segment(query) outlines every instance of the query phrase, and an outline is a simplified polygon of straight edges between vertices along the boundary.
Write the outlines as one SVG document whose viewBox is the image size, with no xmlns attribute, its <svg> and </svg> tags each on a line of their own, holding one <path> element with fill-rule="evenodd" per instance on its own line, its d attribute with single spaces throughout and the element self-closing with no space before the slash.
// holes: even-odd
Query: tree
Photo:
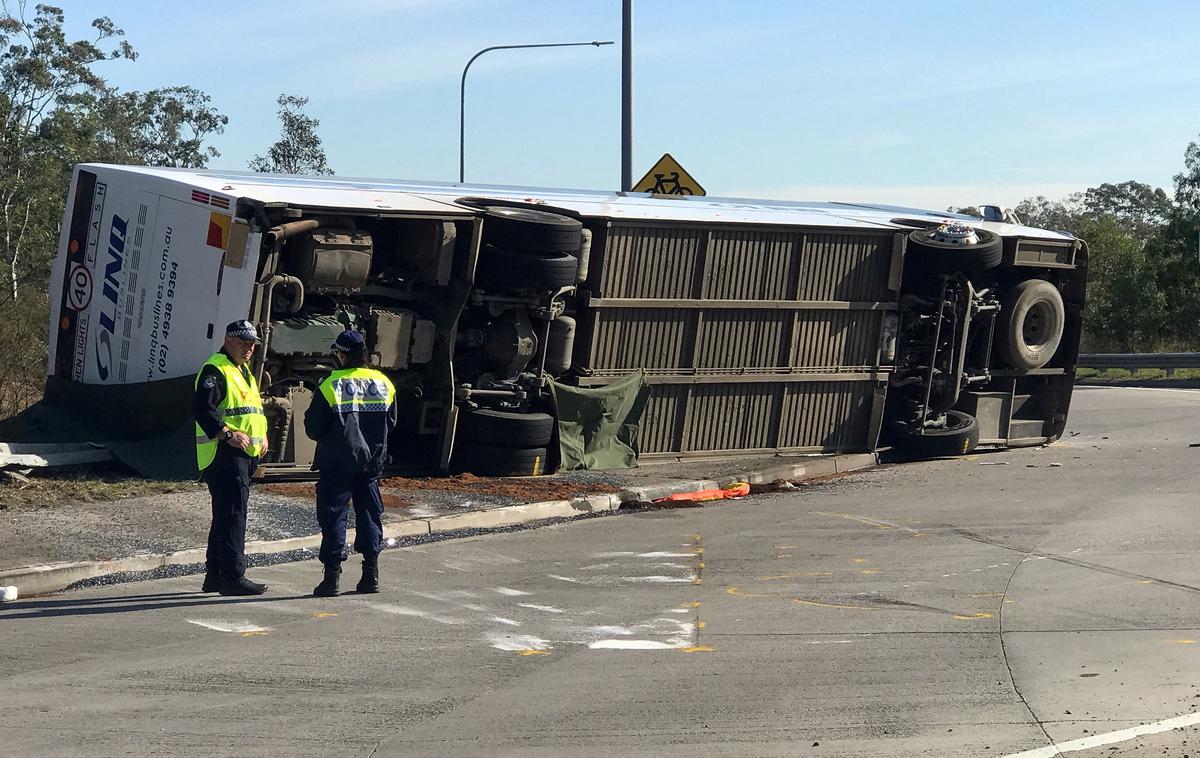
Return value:
<svg viewBox="0 0 1200 758">
<path fill-rule="evenodd" d="M 1189 143 L 1185 151 L 1184 162 L 1184 171 L 1174 176 L 1175 192 L 1175 200 L 1178 210 L 1184 214 L 1193 216 L 1200 215 L 1200 144 L 1194 141 Z"/>
<path fill-rule="evenodd" d="M 1027 226 L 1057 231 L 1062 231 L 1073 234 L 1078 228 L 1082 207 L 1079 193 L 1075 194 L 1062 201 L 1051 201 L 1043 195 L 1024 199 L 1013 209 Z"/>
<path fill-rule="evenodd" d="M 171 166 L 202 166 L 218 152 L 202 143 L 211 135 L 221 133 L 228 120 L 209 105 L 209 96 L 190 87 L 170 87 L 144 92 L 120 92 L 109 86 L 97 71 L 104 62 L 137 60 L 137 54 L 109 17 L 93 20 L 94 37 L 84 40 L 67 40 L 62 9 L 39 3 L 30 18 L 28 2 L 0 0 L 0 261 L 6 269 L 9 298 L 16 300 L 24 283 L 43 293 L 57 241 L 57 228 L 72 166 L 78 162 L 100 161 Z"/>
<path fill-rule="evenodd" d="M 278 113 L 282 128 L 281 137 L 267 151 L 265 156 L 257 155 L 250 161 L 249 166 L 254 171 L 274 173 L 320 175 L 333 175 L 333 171 L 328 165 L 322 142 L 316 130 L 320 122 L 304 113 L 303 110 L 310 98 L 284 94 L 277 97 Z"/>
<path fill-rule="evenodd" d="M 103 61 L 119 59 L 134 60 L 137 54 L 120 38 L 124 34 L 106 17 L 93 20 L 94 39 L 68 41 L 63 31 L 64 15 L 59 8 L 39 4 L 30 20 L 26 1 L 16 3 L 15 14 L 7 1 L 0 4 L 0 107 L 0 252 L 7 267 L 11 298 L 17 297 L 28 255 L 41 250 L 41 259 L 48 260 L 53 241 L 52 207 L 60 195 L 61 177 L 56 170 L 53 150 L 48 150 L 41 132 L 41 125 L 63 101 L 104 91 L 106 84 L 93 68 Z"/>
<path fill-rule="evenodd" d="M 1165 319 L 1169 310 L 1167 297 L 1157 284 L 1157 266 L 1145 243 L 1133 235 L 1118 216 L 1102 214 L 1095 217 L 1084 216 L 1076 227 L 1077 234 L 1088 242 L 1089 256 L 1088 268 L 1089 282 L 1084 317 L 1084 350 L 1091 351 L 1137 352 L 1146 350 L 1162 339 Z"/>
<path fill-rule="evenodd" d="M 1146 242 L 1165 225 L 1171 214 L 1173 206 L 1171 199 L 1162 189 L 1134 181 L 1127 181 L 1117 184 L 1106 183 L 1086 190 L 1080 199 L 1084 212 L 1094 219 L 1109 218 L 1121 225 L 1135 239 Z"/>
<path fill-rule="evenodd" d="M 31 5 L 25 0 L 0 0 L 0 275 L 4 282 L 0 297 L 0 349 L 7 357 L 0 369 L 0 415 L 15 412 L 37 398 L 31 390 L 45 375 L 49 266 L 54 257 L 72 166 L 82 162 L 146 163 L 162 166 L 202 166 L 218 153 L 204 141 L 223 130 L 228 120 L 211 106 L 208 95 L 189 87 L 167 87 L 146 92 L 121 92 L 107 84 L 100 71 L 109 63 L 136 61 L 137 54 L 113 21 L 105 16 L 92 21 L 92 34 L 86 39 L 69 40 L 64 32 L 64 11 L 51 5 Z"/>
</svg>

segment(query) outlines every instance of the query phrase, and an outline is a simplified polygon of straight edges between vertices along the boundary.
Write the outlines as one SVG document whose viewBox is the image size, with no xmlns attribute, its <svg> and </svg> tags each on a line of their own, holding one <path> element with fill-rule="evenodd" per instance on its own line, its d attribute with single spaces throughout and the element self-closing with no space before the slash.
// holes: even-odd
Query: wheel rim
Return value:
<svg viewBox="0 0 1200 758">
<path fill-rule="evenodd" d="M 1039 349 L 1045 346 L 1051 339 L 1051 331 L 1054 320 L 1053 310 L 1048 302 L 1040 301 L 1031 306 L 1022 323 L 1022 340 L 1029 349 Z"/>
</svg>

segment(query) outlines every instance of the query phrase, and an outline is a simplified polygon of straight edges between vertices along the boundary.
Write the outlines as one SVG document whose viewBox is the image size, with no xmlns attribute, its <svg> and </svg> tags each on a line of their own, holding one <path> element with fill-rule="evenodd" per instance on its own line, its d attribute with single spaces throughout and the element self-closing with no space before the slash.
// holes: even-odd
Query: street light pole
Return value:
<svg viewBox="0 0 1200 758">
<path fill-rule="evenodd" d="M 464 183 L 465 163 L 465 84 L 468 71 L 472 63 L 483 54 L 495 50 L 580 46 L 596 46 L 613 45 L 614 41 L 593 41 L 589 42 L 555 43 L 508 45 L 493 46 L 482 49 L 473 55 L 468 61 L 463 70 L 460 87 L 460 140 L 459 183 Z"/>
<path fill-rule="evenodd" d="M 632 191 L 633 181 L 632 171 L 633 135 L 633 52 L 632 48 L 633 0 L 623 0 L 622 29 L 622 113 L 621 164 L 621 191 Z"/>
</svg>

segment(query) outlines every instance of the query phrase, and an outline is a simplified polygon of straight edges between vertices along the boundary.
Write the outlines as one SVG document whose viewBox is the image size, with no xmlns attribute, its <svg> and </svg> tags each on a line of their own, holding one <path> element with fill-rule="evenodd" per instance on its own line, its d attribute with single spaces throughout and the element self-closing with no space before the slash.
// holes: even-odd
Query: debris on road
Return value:
<svg viewBox="0 0 1200 758">
<path fill-rule="evenodd" d="M 783 479 L 777 479 L 768 483 L 758 484 L 750 484 L 750 494 L 759 494 L 789 491 L 793 491 L 799 488 L 793 482 Z"/>
<path fill-rule="evenodd" d="M 315 502 L 316 493 L 314 483 L 280 483 L 274 484 L 261 485 L 259 489 L 275 495 L 311 501 Z M 412 505 L 409 501 L 386 492 L 381 492 L 380 496 L 385 508 L 408 508 Z"/>
<path fill-rule="evenodd" d="M 397 490 L 435 491 L 484 497 L 499 497 L 510 498 L 524 502 L 567 500 L 593 494 L 611 494 L 619 492 L 621 488 L 608 483 L 595 481 L 577 482 L 558 480 L 510 478 L 485 478 L 465 473 L 447 477 L 417 479 L 401 477 L 387 477 L 380 482 L 381 488 Z"/>
<path fill-rule="evenodd" d="M 0 589 L 0 593 L 2 593 L 2 598 L 0 598 L 0 602 L 10 602 L 18 599 L 18 588 L 15 586 L 5 586 Z"/>
<path fill-rule="evenodd" d="M 690 502 L 705 502 L 726 499 L 734 499 L 748 496 L 751 492 L 751 487 L 749 483 L 741 482 L 724 489 L 711 489 L 675 494 L 653 500 L 654 504 L 665 503 Z"/>
</svg>

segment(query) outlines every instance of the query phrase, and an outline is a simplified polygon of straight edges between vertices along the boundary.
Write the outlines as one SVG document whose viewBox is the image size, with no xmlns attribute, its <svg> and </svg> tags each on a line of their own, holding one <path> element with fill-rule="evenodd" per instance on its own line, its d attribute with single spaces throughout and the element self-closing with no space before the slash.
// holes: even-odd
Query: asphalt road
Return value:
<svg viewBox="0 0 1200 758">
<path fill-rule="evenodd" d="M 1195 489 L 1200 454 L 1200 393 L 1179 391 L 1079 389 L 1067 438 L 1055 446 L 879 469 L 827 484 L 705 508 L 653 511 L 390 551 L 382 557 L 383 594 L 318 600 L 305 596 L 320 577 L 313 561 L 256 570 L 272 591 L 260 600 L 197 595 L 198 577 L 129 584 L 0 605 L 0 755 L 580 756 L 1034 756 L 1071 755 L 1200 755 L 1200 649 L 1200 570 Z M 346 564 L 352 586 L 358 566 Z"/>
</svg>

